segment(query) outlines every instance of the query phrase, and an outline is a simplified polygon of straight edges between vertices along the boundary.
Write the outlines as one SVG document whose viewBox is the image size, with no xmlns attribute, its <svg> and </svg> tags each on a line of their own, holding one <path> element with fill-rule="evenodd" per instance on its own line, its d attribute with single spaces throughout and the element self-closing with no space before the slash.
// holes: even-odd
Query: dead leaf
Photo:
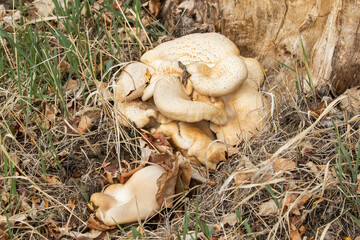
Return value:
<svg viewBox="0 0 360 240">
<path fill-rule="evenodd" d="M 161 4 L 160 0 L 150 0 L 149 3 L 149 10 L 152 15 L 156 18 L 159 14 L 161 10 Z"/>
<path fill-rule="evenodd" d="M 21 18 L 21 14 L 19 10 L 16 10 L 12 15 L 8 16 L 4 16 L 2 20 L 2 21 L 11 26 L 13 26 L 13 21 L 16 21 L 20 19 Z"/>
<path fill-rule="evenodd" d="M 167 171 L 163 173 L 157 181 L 158 189 L 158 193 L 157 191 L 156 198 L 156 199 L 160 206 L 164 203 L 166 204 L 162 205 L 166 208 L 171 208 L 173 205 L 173 198 L 170 196 L 173 196 L 175 192 L 175 187 L 178 179 L 178 175 L 179 169 L 178 161 L 174 161 L 171 169 L 167 168 L 165 168 Z"/>
<path fill-rule="evenodd" d="M 130 91 L 122 100 L 121 103 L 128 102 L 129 102 L 138 98 L 142 97 L 144 91 L 148 84 L 149 83 L 146 83 L 144 84 L 139 87 L 135 89 Z"/>
<path fill-rule="evenodd" d="M 298 230 L 292 230 L 290 234 L 290 240 L 302 240 L 301 235 Z"/>
<path fill-rule="evenodd" d="M 73 210 L 75 207 L 74 201 L 71 199 L 69 199 L 67 204 L 69 208 Z"/>
<path fill-rule="evenodd" d="M 82 233 L 74 231 L 69 231 L 69 229 L 65 227 L 66 228 L 60 228 L 58 229 L 62 236 L 68 236 L 74 238 L 72 239 L 83 240 L 91 240 L 96 238 L 99 237 L 102 232 L 97 230 L 91 230 L 91 231 L 86 233 Z"/>
<path fill-rule="evenodd" d="M 39 15 L 46 17 L 50 16 L 55 8 L 55 5 L 52 0 L 35 0 L 33 3 L 34 6 L 37 10 Z"/>
<path fill-rule="evenodd" d="M 303 145 L 302 143 L 301 150 L 301 155 L 304 156 L 308 156 L 312 154 L 313 152 L 313 148 L 314 150 L 312 143 L 310 141 L 306 141 L 306 143 L 305 141 Z"/>
<path fill-rule="evenodd" d="M 108 87 L 108 83 L 102 82 L 95 80 L 94 81 L 98 91 L 100 94 L 100 95 L 104 100 L 109 101 L 113 101 L 113 95 L 110 91 Z"/>
<path fill-rule="evenodd" d="M 7 217 L 3 215 L 0 215 L 0 225 L 3 224 L 7 224 L 9 222 L 11 224 L 15 224 L 17 222 L 21 222 L 25 220 L 26 218 L 26 214 L 16 214 L 18 215 L 9 216 Z"/>
<path fill-rule="evenodd" d="M 192 175 L 192 168 L 190 162 L 190 160 L 186 158 L 181 155 L 179 155 L 177 159 L 179 166 L 179 171 L 177 179 L 177 181 L 175 189 L 176 193 L 182 192 L 185 190 L 189 189 L 191 179 Z"/>
<path fill-rule="evenodd" d="M 222 218 L 221 223 L 224 225 L 229 224 L 227 225 L 234 226 L 239 221 L 237 215 L 234 213 L 230 213 L 232 214 L 229 214 Z"/>
<path fill-rule="evenodd" d="M 357 177 L 358 186 L 357 190 L 357 194 L 360 194 L 360 174 L 358 174 Z"/>
<path fill-rule="evenodd" d="M 55 186 L 58 186 L 62 184 L 61 181 L 58 180 L 57 177 L 48 175 L 49 176 L 41 175 L 41 179 L 44 180 L 42 181 L 48 183 Z"/>
<path fill-rule="evenodd" d="M 101 221 L 95 218 L 94 218 L 93 214 L 91 215 L 90 215 L 87 221 L 87 227 L 94 230 L 104 231 L 112 229 L 114 229 L 118 226 L 108 226 L 106 225 Z"/>
<path fill-rule="evenodd" d="M 80 133 L 86 133 L 90 128 L 92 124 L 92 120 L 87 116 L 85 115 L 86 116 L 82 116 L 77 129 Z"/>
<path fill-rule="evenodd" d="M 0 4 L 0 19 L 1 21 L 4 16 L 5 16 L 6 12 L 5 6 L 2 4 Z"/>
<path fill-rule="evenodd" d="M 285 198 L 282 205 L 282 213 L 285 213 L 289 208 L 290 213 L 294 214 L 299 216 L 301 214 L 300 211 L 301 209 L 305 208 L 304 205 L 312 196 L 311 194 L 303 194 L 287 192 L 285 196 Z"/>
<path fill-rule="evenodd" d="M 76 90 L 79 88 L 78 82 L 76 80 L 70 79 L 68 83 L 64 84 L 62 88 L 64 92 L 68 93 Z"/>
<path fill-rule="evenodd" d="M 293 161 L 288 159 L 282 158 L 281 158 L 274 161 L 273 166 L 276 172 L 284 171 L 288 171 L 292 170 L 296 168 L 296 163 Z"/>
<path fill-rule="evenodd" d="M 51 0 L 37 0 L 33 1 L 33 3 L 34 6 L 37 10 L 39 15 L 45 17 L 46 17 L 50 16 L 53 12 L 55 8 L 55 5 L 53 1 Z M 61 7 L 65 7 L 65 1 L 69 1 L 67 0 L 60 0 L 58 1 Z"/>
<path fill-rule="evenodd" d="M 270 200 L 264 203 L 259 206 L 259 215 L 262 216 L 266 216 L 275 215 L 279 213 L 279 209 L 274 200 L 272 199 L 270 199 Z"/>
<path fill-rule="evenodd" d="M 340 101 L 341 110 L 342 109 L 352 113 L 353 115 L 357 115 L 360 114 L 360 88 L 359 86 L 347 90 L 340 96 L 339 97 L 346 95 L 346 98 Z"/>
<path fill-rule="evenodd" d="M 65 73 L 69 73 L 70 71 L 70 64 L 63 58 L 59 59 L 61 58 L 58 58 L 58 66 L 57 66 L 60 71 Z"/>
<path fill-rule="evenodd" d="M 200 171 L 205 169 L 199 169 L 199 167 L 194 167 L 196 166 L 191 165 L 192 169 L 192 174 L 191 178 L 196 181 L 200 183 L 206 183 L 207 181 L 207 177 L 206 179 L 207 173 L 204 171 Z"/>
</svg>

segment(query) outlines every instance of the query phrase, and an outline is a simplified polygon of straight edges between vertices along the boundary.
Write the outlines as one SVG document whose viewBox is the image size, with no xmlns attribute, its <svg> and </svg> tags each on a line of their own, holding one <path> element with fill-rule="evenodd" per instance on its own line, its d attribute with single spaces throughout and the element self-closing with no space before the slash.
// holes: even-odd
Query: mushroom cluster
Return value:
<svg viewBox="0 0 360 240">
<path fill-rule="evenodd" d="M 217 163 L 226 159 L 226 144 L 235 145 L 241 141 L 247 141 L 261 130 L 269 105 L 265 98 L 260 94 L 259 89 L 264 80 L 263 69 L 257 60 L 240 56 L 240 52 L 234 43 L 224 36 L 217 33 L 199 33 L 189 35 L 161 44 L 144 54 L 140 59 L 141 63 L 132 63 L 125 67 L 116 85 L 115 92 L 115 105 L 120 114 L 120 124 L 127 127 L 131 124 L 139 128 L 148 127 L 167 135 L 186 157 L 204 164 L 210 169 L 215 169 Z M 156 125 L 151 119 L 156 119 Z M 218 139 L 222 141 L 214 141 Z"/>
</svg>

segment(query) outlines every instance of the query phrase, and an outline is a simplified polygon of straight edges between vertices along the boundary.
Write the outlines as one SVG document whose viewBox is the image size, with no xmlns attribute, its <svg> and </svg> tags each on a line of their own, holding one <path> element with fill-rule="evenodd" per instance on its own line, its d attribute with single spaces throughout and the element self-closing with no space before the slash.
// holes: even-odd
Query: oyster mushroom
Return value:
<svg viewBox="0 0 360 240">
<path fill-rule="evenodd" d="M 166 124 L 162 124 L 156 131 L 161 132 L 166 136 L 170 137 L 174 144 L 181 150 L 189 157 L 195 159 L 212 170 L 215 170 L 216 164 L 222 161 L 226 161 L 226 152 L 227 150 L 225 144 L 221 142 L 215 142 L 213 135 L 209 129 L 208 122 L 207 124 L 205 121 L 193 124 L 182 122 L 173 122 Z"/>
<path fill-rule="evenodd" d="M 160 206 L 156 199 L 156 195 L 158 191 L 157 181 L 165 171 L 163 168 L 157 165 L 151 165 L 140 170 L 133 174 L 129 180 L 124 184 L 114 184 L 107 187 L 103 193 L 95 193 L 91 196 L 90 200 L 97 208 L 95 213 L 96 217 L 102 221 L 107 225 L 111 226 L 114 225 L 135 222 L 139 220 L 143 220 L 154 215 L 160 208 Z"/>
<path fill-rule="evenodd" d="M 141 128 L 148 124 L 151 118 L 151 117 L 156 118 L 157 114 L 155 105 L 149 102 L 144 102 L 140 100 L 136 99 L 127 100 L 126 97 L 133 91 L 139 90 L 139 88 L 144 88 L 148 82 L 146 75 L 148 70 L 151 74 L 154 72 L 153 68 L 142 63 L 131 63 L 125 67 L 120 75 L 119 79 L 115 86 L 114 90 L 115 94 L 115 107 L 123 116 L 123 118 L 119 117 L 119 121 L 121 125 L 128 127 L 130 126 L 127 119 L 134 123 L 137 127 Z"/>
<path fill-rule="evenodd" d="M 186 66 L 188 72 L 192 74 L 190 78 L 193 88 L 203 95 L 214 96 L 221 96 L 231 92 L 241 85 L 241 84 L 247 77 L 247 70 L 243 59 L 239 57 L 239 51 L 234 43 L 224 36 L 217 33 L 198 33 L 189 35 L 167 42 L 163 43 L 151 50 L 145 53 L 141 58 L 142 62 L 151 66 L 156 69 L 168 62 L 179 62 Z M 146 97 L 149 98 L 152 96 L 147 94 Z"/>
<path fill-rule="evenodd" d="M 215 133 L 218 139 L 222 139 L 227 143 L 233 145 L 237 144 L 240 141 L 248 141 L 252 137 L 258 134 L 264 126 L 264 121 L 267 115 L 269 105 L 266 100 L 253 85 L 251 82 L 245 81 L 235 92 L 227 96 L 222 97 L 224 102 L 228 120 L 225 125 L 221 126 L 211 123 L 210 126 L 211 130 Z"/>
</svg>

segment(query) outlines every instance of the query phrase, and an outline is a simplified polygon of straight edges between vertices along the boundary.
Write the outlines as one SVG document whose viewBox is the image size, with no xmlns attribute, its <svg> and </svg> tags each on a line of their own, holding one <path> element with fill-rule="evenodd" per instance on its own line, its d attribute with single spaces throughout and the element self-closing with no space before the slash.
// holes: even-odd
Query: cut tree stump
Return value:
<svg viewBox="0 0 360 240">
<path fill-rule="evenodd" d="M 306 54 L 309 62 L 310 72 L 314 86 L 319 90 L 330 90 L 334 93 L 339 94 L 351 87 L 360 85 L 360 35 L 359 31 L 360 19 L 360 0 L 316 0 L 312 1 L 304 0 L 209 0 L 205 1 L 187 0 L 164 0 L 160 16 L 167 29 L 176 37 L 196 32 L 219 31 L 236 43 L 240 50 L 241 55 L 248 57 L 255 57 L 261 62 L 264 68 L 273 69 L 280 68 L 277 60 L 292 67 L 297 59 L 304 59 L 303 51 L 300 40 L 301 36 Z"/>
</svg>

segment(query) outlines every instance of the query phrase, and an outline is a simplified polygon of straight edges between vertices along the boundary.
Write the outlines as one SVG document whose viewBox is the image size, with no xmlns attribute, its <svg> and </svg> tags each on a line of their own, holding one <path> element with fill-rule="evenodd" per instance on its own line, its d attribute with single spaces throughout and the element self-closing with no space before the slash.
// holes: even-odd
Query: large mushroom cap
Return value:
<svg viewBox="0 0 360 240">
<path fill-rule="evenodd" d="M 97 208 L 96 213 L 96 217 L 101 220 L 107 225 L 111 226 L 114 225 L 135 222 L 138 220 L 143 220 L 155 214 L 160 207 L 156 199 L 156 195 L 158 191 L 157 179 L 166 171 L 163 168 L 157 165 L 153 165 L 144 168 L 134 173 L 130 179 L 124 184 L 115 184 L 110 186 L 102 193 L 96 193 L 92 195 L 90 200 Z"/>
<path fill-rule="evenodd" d="M 191 75 L 190 80 L 193 86 L 193 88 L 201 94 L 209 96 L 216 97 L 222 96 L 232 92 L 238 88 L 243 82 L 247 78 L 248 74 L 247 68 L 243 60 L 239 56 L 233 55 L 229 55 L 218 62 L 214 67 L 210 67 L 203 63 L 197 63 L 187 66 L 187 70 Z"/>
<path fill-rule="evenodd" d="M 223 140 L 227 143 L 234 145 L 241 141 L 247 141 L 258 133 L 263 128 L 265 119 L 269 108 L 269 105 L 266 99 L 258 91 L 253 85 L 254 84 L 247 81 L 245 81 L 236 92 L 224 98 L 225 107 L 228 117 L 228 121 L 225 125 L 221 126 L 213 124 L 210 125 L 211 130 L 216 133 L 217 138 Z"/>
<path fill-rule="evenodd" d="M 154 93 L 154 102 L 161 114 L 168 118 L 175 120 L 187 122 L 198 122 L 203 120 L 207 120 L 219 125 L 222 125 L 226 123 L 227 119 L 224 109 L 218 107 L 206 102 L 191 101 L 190 97 L 186 95 L 182 85 L 179 78 L 171 75 L 167 76 L 164 76 L 157 82 Z"/>
<path fill-rule="evenodd" d="M 141 58 L 141 62 L 148 64 L 154 67 L 160 66 L 163 61 L 181 61 L 183 64 L 188 65 L 194 63 L 201 62 L 207 64 L 216 63 L 227 56 L 232 55 L 239 55 L 239 51 L 235 44 L 223 35 L 216 33 L 195 33 L 167 42 L 163 43 L 151 50 L 145 53 Z"/>
</svg>

